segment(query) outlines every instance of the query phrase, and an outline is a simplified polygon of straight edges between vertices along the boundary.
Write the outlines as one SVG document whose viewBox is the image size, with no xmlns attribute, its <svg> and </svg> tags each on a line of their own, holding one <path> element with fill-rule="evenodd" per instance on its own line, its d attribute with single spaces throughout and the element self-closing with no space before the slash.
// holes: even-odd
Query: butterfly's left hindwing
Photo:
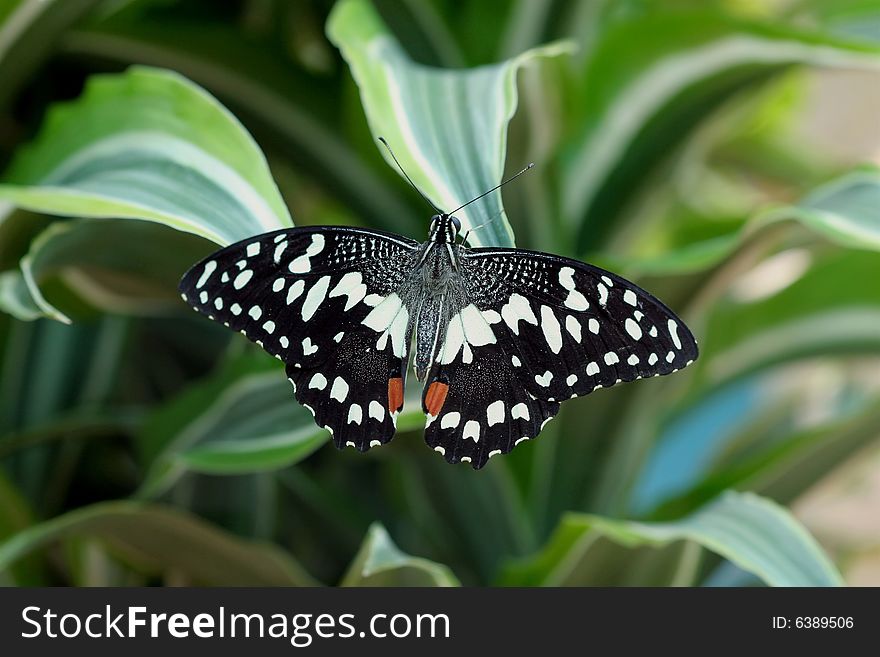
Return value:
<svg viewBox="0 0 880 657">
<path fill-rule="evenodd" d="M 413 267 L 419 244 L 405 238 L 377 231 L 337 227 L 293 228 L 257 236 L 226 247 L 194 266 L 183 278 L 179 287 L 184 299 L 198 311 L 242 333 L 285 363 L 298 400 L 313 412 L 319 425 L 330 429 L 339 448 L 351 443 L 360 450 L 389 441 L 394 434 L 394 421 L 402 403 L 402 389 L 408 345 L 406 338 L 409 311 L 396 293 Z"/>
<path fill-rule="evenodd" d="M 468 457 L 475 468 L 481 467 L 496 450 L 506 454 L 519 440 L 536 436 L 546 419 L 554 415 L 561 401 L 619 383 L 668 374 L 684 367 L 697 358 L 697 344 L 687 327 L 666 306 L 633 283 L 606 271 L 572 260 L 541 253 L 511 249 L 462 249 L 459 263 L 464 291 L 462 307 L 451 317 L 444 339 L 426 384 L 423 408 L 429 417 L 425 440 L 453 463 Z M 446 392 L 442 406 L 430 390 Z"/>
</svg>

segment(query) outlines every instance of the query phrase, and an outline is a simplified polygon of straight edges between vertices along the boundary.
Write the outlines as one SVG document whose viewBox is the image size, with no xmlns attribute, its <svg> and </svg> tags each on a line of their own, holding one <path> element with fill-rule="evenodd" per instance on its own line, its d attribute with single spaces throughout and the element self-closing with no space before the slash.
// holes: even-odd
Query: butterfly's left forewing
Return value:
<svg viewBox="0 0 880 657">
<path fill-rule="evenodd" d="M 508 249 L 473 249 L 461 251 L 460 264 L 464 306 L 451 317 L 445 339 L 426 383 L 423 407 L 428 416 L 426 441 L 453 462 L 468 460 L 479 469 L 493 453 L 506 453 L 521 440 L 534 437 L 562 401 L 622 382 L 671 373 L 686 366 L 697 357 L 697 345 L 687 326 L 662 303 L 636 285 L 609 272 L 572 260 L 537 252 Z M 431 390 L 445 392 L 442 406 Z"/>
<path fill-rule="evenodd" d="M 286 364 L 287 374 L 295 388 L 297 400 L 312 411 L 318 424 L 332 432 L 338 448 L 350 444 L 361 450 L 392 439 L 396 415 L 400 411 L 407 350 L 408 310 L 396 293 L 413 267 L 419 244 L 405 238 L 377 231 L 337 227 L 293 228 L 260 235 L 226 247 L 194 266 L 183 278 L 179 287 L 184 299 L 198 311 L 240 332 Z"/>
</svg>

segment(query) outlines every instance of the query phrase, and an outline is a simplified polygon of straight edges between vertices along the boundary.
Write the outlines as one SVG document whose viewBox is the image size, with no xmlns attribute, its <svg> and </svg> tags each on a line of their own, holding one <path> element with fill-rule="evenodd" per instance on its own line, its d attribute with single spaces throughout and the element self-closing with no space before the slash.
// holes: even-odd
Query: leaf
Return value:
<svg viewBox="0 0 880 657">
<path fill-rule="evenodd" d="M 44 316 L 44 311 L 31 294 L 24 276 L 17 269 L 0 273 L 0 310 L 5 312 L 20 320 L 31 321 Z"/>
<path fill-rule="evenodd" d="M 593 547 L 599 539 L 609 539 L 620 546 L 630 548 L 645 546 L 661 547 L 676 541 L 692 541 L 725 558 L 744 570 L 755 574 L 770 586 L 837 586 L 843 584 L 840 575 L 814 540 L 787 510 L 770 501 L 750 493 L 728 491 L 693 514 L 677 521 L 664 523 L 648 523 L 610 519 L 586 514 L 570 514 L 565 517 L 545 547 L 537 554 L 529 559 L 509 566 L 502 577 L 502 584 L 519 586 L 538 585 L 580 585 L 582 573 L 598 567 L 593 561 Z"/>
<path fill-rule="evenodd" d="M 341 583 L 342 586 L 458 586 L 459 582 L 446 566 L 426 559 L 411 556 L 401 551 L 393 542 L 384 527 L 374 523 L 369 530 L 362 546 Z"/>
<path fill-rule="evenodd" d="M 259 352 L 256 358 L 249 356 L 232 361 L 200 383 L 192 386 L 158 410 L 147 421 L 139 440 L 144 458 L 150 469 L 139 495 L 153 498 L 169 486 L 185 471 L 227 475 L 252 473 L 279 469 L 295 464 L 309 456 L 328 441 L 329 433 L 315 424 L 313 416 L 295 400 L 290 384 L 274 360 Z M 398 419 L 398 431 L 402 432 L 423 424 L 424 420 L 419 400 L 407 397 L 406 410 Z"/>
<path fill-rule="evenodd" d="M 853 416 L 837 418 L 817 426 L 797 430 L 781 437 L 769 436 L 764 431 L 738 450 L 731 447 L 701 472 L 697 472 L 696 482 L 670 499 L 665 500 L 651 515 L 660 518 L 690 512 L 726 489 L 732 487 L 745 488 L 773 499 L 780 504 L 790 504 L 836 467 L 875 441 L 880 429 L 880 405 L 875 403 Z"/>
<path fill-rule="evenodd" d="M 563 162 L 562 212 L 569 229 L 578 233 L 581 250 L 596 247 L 644 178 L 645 168 L 665 157 L 671 148 L 720 102 L 743 87 L 797 64 L 837 67 L 880 68 L 880 48 L 778 25 L 740 21 L 708 9 L 691 11 L 649 11 L 612 24 L 602 34 L 586 64 L 582 79 L 582 96 L 576 116 L 584 118 Z"/>
<path fill-rule="evenodd" d="M 222 586 L 308 586 L 316 584 L 291 557 L 273 546 L 240 539 L 218 529 L 191 515 L 162 506 L 123 501 L 94 504 L 32 526 L 19 532 L 0 544 L 0 574 L 27 555 L 63 539 L 76 536 L 104 540 L 123 560 L 149 572 L 182 575 L 196 584 Z"/>
<path fill-rule="evenodd" d="M 873 252 L 845 251 L 830 254 L 817 260 L 802 277 L 785 289 L 768 298 L 748 304 L 730 302 L 716 304 L 709 316 L 700 363 L 692 380 L 692 389 L 697 395 L 707 394 L 712 387 L 723 385 L 753 372 L 791 360 L 835 353 L 862 353 L 880 351 L 880 334 L 877 329 L 880 322 L 880 290 L 870 285 L 854 285 L 853 281 L 871 281 L 880 279 L 880 258 Z"/>
<path fill-rule="evenodd" d="M 263 232 L 293 225 L 270 174 L 263 154 L 237 120 L 210 95 L 176 73 L 137 66 L 122 74 L 92 76 L 79 100 L 53 107 L 36 141 L 16 158 L 0 187 L 0 198 L 30 210 L 69 216 L 126 218 L 153 221 L 201 236 L 223 245 Z"/>
<path fill-rule="evenodd" d="M 28 253 L 21 261 L 21 278 L 30 299 L 39 309 L 40 315 L 68 323 L 71 309 L 46 300 L 42 287 L 46 280 L 62 280 L 69 292 L 74 291 L 79 306 L 84 299 L 92 306 L 111 312 L 144 315 L 179 307 L 179 299 L 176 288 L 180 276 L 194 262 L 208 254 L 208 244 L 204 240 L 149 222 L 116 222 L 104 220 L 80 220 L 50 224 L 32 243 Z M 30 306 L 20 310 L 6 303 L 17 312 L 16 316 L 26 319 Z M 24 295 L 19 283 L 12 276 L 10 289 Z"/>
<path fill-rule="evenodd" d="M 365 112 L 374 136 L 386 139 L 416 186 L 445 211 L 451 211 L 499 183 L 504 171 L 507 126 L 517 107 L 516 74 L 520 67 L 540 57 L 552 57 L 571 52 L 570 43 L 556 43 L 532 50 L 499 64 L 461 70 L 430 68 L 412 61 L 393 37 L 367 0 L 344 0 L 335 5 L 327 24 L 327 36 L 342 52 L 358 85 Z M 464 229 L 472 229 L 471 244 L 513 246 L 513 234 L 502 208 L 501 193 L 496 191 L 458 214 Z M 388 155 L 383 153 L 391 166 L 396 166 Z"/>
<path fill-rule="evenodd" d="M 794 220 L 821 234 L 834 243 L 850 248 L 876 251 L 880 250 L 880 169 L 871 167 L 860 169 L 843 175 L 811 192 L 796 206 L 772 210 L 758 216 L 756 223 L 760 226 L 787 220 Z"/>
<path fill-rule="evenodd" d="M 608 266 L 625 271 L 630 275 L 673 275 L 704 271 L 721 262 L 750 242 L 759 240 L 767 232 L 782 224 L 796 225 L 842 247 L 875 251 L 880 250 L 880 169 L 868 166 L 859 168 L 839 176 L 813 190 L 796 204 L 769 208 L 755 214 L 738 232 L 690 244 L 658 256 L 633 260 L 613 259 Z"/>
<path fill-rule="evenodd" d="M 232 109 L 251 130 L 267 135 L 266 146 L 272 158 L 295 166 L 309 181 L 316 181 L 333 201 L 343 200 L 371 225 L 406 234 L 423 227 L 403 200 L 404 190 L 384 165 L 378 171 L 373 162 L 382 163 L 377 153 L 370 151 L 368 162 L 351 133 L 349 121 L 339 121 L 339 76 L 326 74 L 336 65 L 334 48 L 320 34 L 324 11 L 313 13 L 309 7 L 288 3 L 274 9 L 274 21 L 295 31 L 293 38 L 285 29 L 262 34 L 258 37 L 207 5 L 185 15 L 176 12 L 172 19 L 166 7 L 152 3 L 137 2 L 118 7 L 111 13 L 92 14 L 89 23 L 64 36 L 64 52 L 75 58 L 106 61 L 121 67 L 134 62 L 175 70 L 203 86 Z M 312 206 L 308 223 L 327 223 Z M 285 186 L 285 166 L 278 185 Z M 342 115 L 348 117 L 347 106 Z"/>
</svg>

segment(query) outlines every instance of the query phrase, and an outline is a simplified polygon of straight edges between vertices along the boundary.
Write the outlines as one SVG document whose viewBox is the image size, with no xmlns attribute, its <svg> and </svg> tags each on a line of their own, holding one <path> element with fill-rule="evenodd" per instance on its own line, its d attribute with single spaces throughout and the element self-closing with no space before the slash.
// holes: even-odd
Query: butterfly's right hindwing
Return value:
<svg viewBox="0 0 880 657">
<path fill-rule="evenodd" d="M 372 444 L 387 442 L 393 436 L 398 387 L 403 381 L 409 311 L 396 293 L 414 267 L 419 247 L 416 242 L 376 231 L 336 227 L 293 228 L 257 236 L 221 249 L 193 267 L 183 278 L 179 287 L 184 299 L 199 312 L 238 331 L 286 363 L 288 376 L 295 386 L 297 399 L 314 413 L 318 424 L 330 430 L 338 447 L 350 444 L 364 451 Z"/>
</svg>

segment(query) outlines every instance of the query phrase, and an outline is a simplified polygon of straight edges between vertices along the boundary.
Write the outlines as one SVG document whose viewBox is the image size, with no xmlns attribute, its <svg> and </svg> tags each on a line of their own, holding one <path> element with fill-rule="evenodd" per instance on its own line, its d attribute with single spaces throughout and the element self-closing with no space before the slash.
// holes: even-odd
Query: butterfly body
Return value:
<svg viewBox="0 0 880 657">
<path fill-rule="evenodd" d="M 410 360 L 417 379 L 424 382 L 422 406 L 426 416 L 426 442 L 450 462 L 467 462 L 480 469 L 491 457 L 537 435 L 564 400 L 618 383 L 677 371 L 697 358 L 697 346 L 689 330 L 666 306 L 630 282 L 590 265 L 545 253 L 505 248 L 466 248 L 458 238 L 460 223 L 455 217 L 443 214 L 433 216 L 427 241 L 422 243 L 382 231 L 340 227 L 295 228 L 259 235 L 221 249 L 193 267 L 181 280 L 182 297 L 196 310 L 239 331 L 284 362 L 298 401 L 312 412 L 318 425 L 329 429 L 337 447 L 353 446 L 362 451 L 391 441 L 403 402 L 403 389 Z"/>
</svg>

